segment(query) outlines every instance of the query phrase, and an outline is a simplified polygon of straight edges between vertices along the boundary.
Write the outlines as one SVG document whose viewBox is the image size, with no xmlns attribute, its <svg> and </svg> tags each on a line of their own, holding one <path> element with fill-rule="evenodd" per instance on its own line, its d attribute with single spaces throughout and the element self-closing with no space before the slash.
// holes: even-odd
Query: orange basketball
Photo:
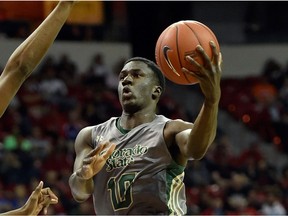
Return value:
<svg viewBox="0 0 288 216">
<path fill-rule="evenodd" d="M 189 55 L 193 57 L 199 64 L 203 64 L 203 60 L 197 53 L 195 49 L 197 45 L 201 45 L 207 54 L 212 59 L 212 50 L 209 44 L 210 41 L 214 41 L 219 51 L 220 49 L 219 44 L 217 39 L 213 32 L 205 25 L 199 22 L 191 20 L 181 21 L 172 24 L 165 29 L 158 38 L 155 50 L 155 55 L 156 61 L 166 78 L 175 83 L 185 85 L 190 85 L 198 83 L 198 81 L 195 77 L 186 74 L 182 72 L 181 68 L 184 67 L 191 71 L 196 71 L 198 70 L 185 60 L 185 56 Z"/>
</svg>

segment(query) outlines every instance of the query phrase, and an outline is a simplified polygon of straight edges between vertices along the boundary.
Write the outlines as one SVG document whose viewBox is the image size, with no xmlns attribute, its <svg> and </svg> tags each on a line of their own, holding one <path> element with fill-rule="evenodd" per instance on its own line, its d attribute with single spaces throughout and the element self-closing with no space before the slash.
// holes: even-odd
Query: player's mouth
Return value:
<svg viewBox="0 0 288 216">
<path fill-rule="evenodd" d="M 129 87 L 124 87 L 122 91 L 123 98 L 124 97 L 131 97 L 132 96 L 132 92 Z"/>
</svg>

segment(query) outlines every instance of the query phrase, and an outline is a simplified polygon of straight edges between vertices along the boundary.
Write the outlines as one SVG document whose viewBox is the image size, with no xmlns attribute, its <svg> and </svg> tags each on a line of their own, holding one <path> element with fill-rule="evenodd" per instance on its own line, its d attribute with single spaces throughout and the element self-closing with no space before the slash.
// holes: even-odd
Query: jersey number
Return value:
<svg viewBox="0 0 288 216">
<path fill-rule="evenodd" d="M 115 211 L 122 209 L 127 208 L 131 205 L 132 201 L 132 184 L 131 184 L 135 178 L 136 174 L 134 173 L 127 173 L 122 175 L 118 181 L 115 180 L 115 177 L 110 178 L 109 182 L 108 183 L 108 189 L 110 193 L 112 200 L 113 207 Z"/>
</svg>

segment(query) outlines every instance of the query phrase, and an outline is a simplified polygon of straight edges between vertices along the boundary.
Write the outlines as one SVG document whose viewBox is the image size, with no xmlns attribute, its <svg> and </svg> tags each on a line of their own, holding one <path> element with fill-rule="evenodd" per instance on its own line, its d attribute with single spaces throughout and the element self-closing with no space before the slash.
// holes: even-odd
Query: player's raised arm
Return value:
<svg viewBox="0 0 288 216">
<path fill-rule="evenodd" d="M 71 10 L 74 3 L 73 1 L 61 1 L 39 26 L 34 31 L 25 41 L 20 44 L 12 54 L 9 59 L 0 77 L 0 96 L 1 100 L 0 107 L 0 117 L 2 116 L 10 102 L 17 92 L 22 84 L 26 79 L 33 71 L 40 62 L 46 53 L 58 34 L 69 15 Z"/>
<path fill-rule="evenodd" d="M 192 74 L 199 80 L 199 84 L 201 89 L 204 96 L 204 102 L 201 110 L 196 119 L 194 123 L 193 130 L 189 134 L 187 145 L 185 147 L 185 151 L 194 158 L 200 159 L 203 157 L 211 143 L 212 143 L 216 135 L 217 125 L 217 120 L 219 105 L 221 94 L 220 82 L 222 71 L 222 59 L 221 52 L 217 50 L 214 42 L 210 42 L 211 50 L 212 48 L 213 57 L 211 60 L 204 50 L 200 45 L 197 49 L 197 52 L 201 55 L 205 63 L 204 65 L 201 65 L 195 61 L 192 57 L 188 56 L 187 59 L 189 62 L 199 69 L 200 73 L 197 74 L 188 70 L 184 68 L 183 71 L 188 74 Z"/>
</svg>

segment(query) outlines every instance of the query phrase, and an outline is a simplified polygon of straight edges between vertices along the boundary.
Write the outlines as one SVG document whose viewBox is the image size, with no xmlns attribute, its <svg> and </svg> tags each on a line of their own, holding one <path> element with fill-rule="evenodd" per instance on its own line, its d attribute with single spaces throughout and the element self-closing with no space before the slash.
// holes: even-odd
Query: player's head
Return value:
<svg viewBox="0 0 288 216">
<path fill-rule="evenodd" d="M 165 88 L 165 79 L 162 73 L 158 67 L 154 62 L 142 57 L 135 57 L 126 61 L 119 75 L 119 81 L 118 92 L 120 101 L 123 108 L 125 110 L 128 112 L 136 112 L 147 107 L 155 108 Z"/>
</svg>

